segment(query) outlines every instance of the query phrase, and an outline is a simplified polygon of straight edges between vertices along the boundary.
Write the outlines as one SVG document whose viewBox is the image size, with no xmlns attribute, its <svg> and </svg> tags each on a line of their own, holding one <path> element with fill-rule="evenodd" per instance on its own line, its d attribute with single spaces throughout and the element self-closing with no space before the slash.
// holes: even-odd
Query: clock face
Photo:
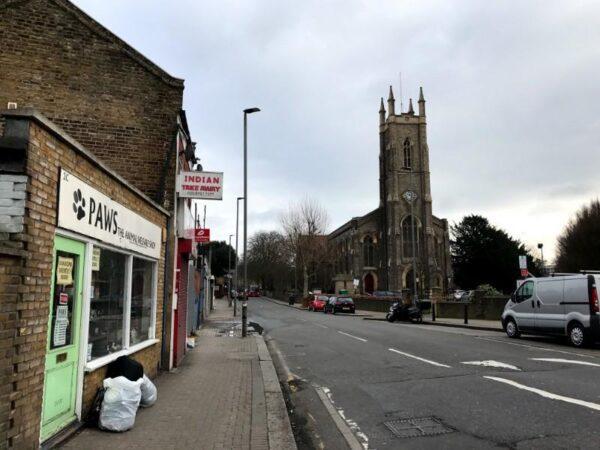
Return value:
<svg viewBox="0 0 600 450">
<path fill-rule="evenodd" d="M 402 195 L 402 196 L 407 202 L 411 203 L 417 199 L 417 195 L 414 191 L 410 190 L 406 190 Z"/>
</svg>

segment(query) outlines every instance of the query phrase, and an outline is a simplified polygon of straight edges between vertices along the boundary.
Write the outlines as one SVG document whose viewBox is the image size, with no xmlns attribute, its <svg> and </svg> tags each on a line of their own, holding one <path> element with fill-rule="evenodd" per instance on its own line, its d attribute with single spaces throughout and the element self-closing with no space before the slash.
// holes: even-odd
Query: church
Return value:
<svg viewBox="0 0 600 450">
<path fill-rule="evenodd" d="M 436 217 L 432 214 L 432 209 L 425 101 L 422 88 L 420 88 L 417 115 L 410 98 L 408 110 L 396 112 L 393 92 L 391 85 L 386 110 L 382 97 L 379 113 L 379 133 L 380 141 L 379 164 L 379 207 L 363 216 L 353 218 L 332 232 L 327 238 L 335 254 L 333 283 L 337 294 L 341 291 L 368 293 L 375 291 L 401 291 L 405 297 L 438 298 L 447 294 L 452 280 L 452 274 L 449 247 L 449 229 L 447 220 Z"/>
</svg>

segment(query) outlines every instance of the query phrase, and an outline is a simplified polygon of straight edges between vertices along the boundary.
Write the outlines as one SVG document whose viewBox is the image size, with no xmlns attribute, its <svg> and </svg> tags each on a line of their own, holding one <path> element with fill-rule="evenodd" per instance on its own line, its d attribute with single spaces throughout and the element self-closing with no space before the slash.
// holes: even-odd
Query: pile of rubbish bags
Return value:
<svg viewBox="0 0 600 450">
<path fill-rule="evenodd" d="M 117 432 L 127 431 L 133 427 L 138 407 L 150 407 L 157 401 L 157 389 L 150 379 L 143 372 L 143 366 L 136 361 L 126 356 L 121 356 L 107 367 L 107 377 L 103 382 L 103 387 L 99 390 L 93 405 L 91 414 L 92 418 L 88 422 L 97 424 L 100 429 Z"/>
</svg>

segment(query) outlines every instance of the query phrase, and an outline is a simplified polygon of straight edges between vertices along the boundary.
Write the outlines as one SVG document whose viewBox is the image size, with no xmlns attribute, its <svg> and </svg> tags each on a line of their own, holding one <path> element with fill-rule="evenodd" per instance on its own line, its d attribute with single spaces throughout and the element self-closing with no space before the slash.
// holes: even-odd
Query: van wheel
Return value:
<svg viewBox="0 0 600 450">
<path fill-rule="evenodd" d="M 569 326 L 569 331 L 568 335 L 570 343 L 575 347 L 584 347 L 587 343 L 587 334 L 583 326 L 579 323 L 575 323 Z"/>
<path fill-rule="evenodd" d="M 512 318 L 511 318 L 506 321 L 505 328 L 506 333 L 509 338 L 516 338 L 520 337 L 520 333 L 517 326 L 515 322 Z"/>
</svg>

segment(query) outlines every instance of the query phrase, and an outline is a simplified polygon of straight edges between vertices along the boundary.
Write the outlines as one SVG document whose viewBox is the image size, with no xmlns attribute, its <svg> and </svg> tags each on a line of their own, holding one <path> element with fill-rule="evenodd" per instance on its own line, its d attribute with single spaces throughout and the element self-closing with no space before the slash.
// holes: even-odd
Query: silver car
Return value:
<svg viewBox="0 0 600 450">
<path fill-rule="evenodd" d="M 600 339 L 600 307 L 598 297 L 597 285 L 600 280 L 600 275 L 590 274 L 575 274 L 538 278 L 530 278 L 524 281 L 513 294 L 505 306 L 502 316 L 503 326 L 508 336 L 514 339 L 522 333 L 562 335 L 568 337 L 572 345 L 579 347 Z"/>
</svg>

